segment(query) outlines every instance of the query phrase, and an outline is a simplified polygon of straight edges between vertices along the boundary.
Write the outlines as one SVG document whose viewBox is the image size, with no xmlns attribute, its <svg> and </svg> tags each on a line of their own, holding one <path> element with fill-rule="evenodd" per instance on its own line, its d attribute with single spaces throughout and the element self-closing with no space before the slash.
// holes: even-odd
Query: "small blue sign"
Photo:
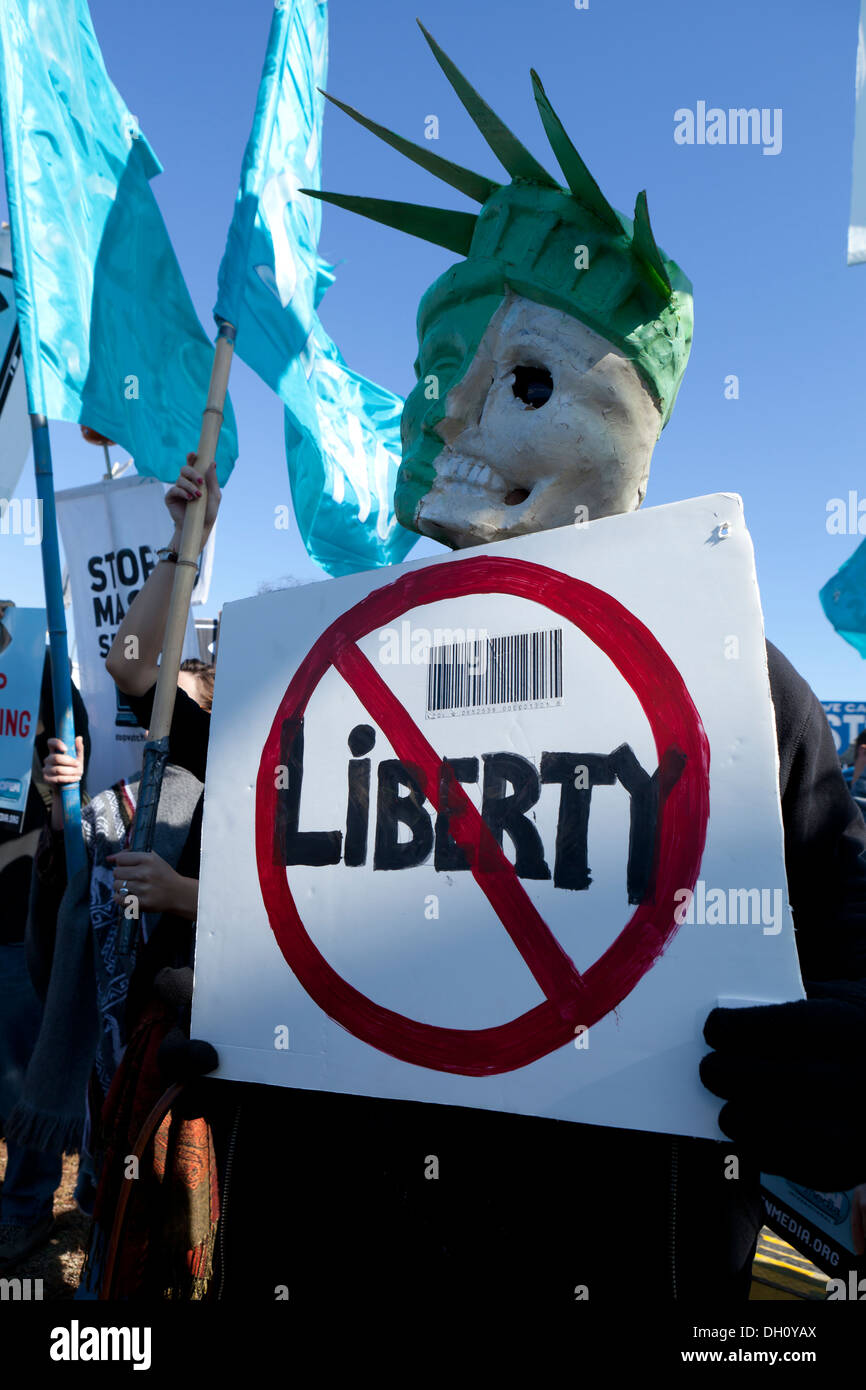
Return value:
<svg viewBox="0 0 866 1390">
<path fill-rule="evenodd" d="M 857 736 L 866 726 L 866 701 L 825 701 L 821 702 L 831 728 L 837 752 L 842 755 L 855 740 Z"/>
</svg>

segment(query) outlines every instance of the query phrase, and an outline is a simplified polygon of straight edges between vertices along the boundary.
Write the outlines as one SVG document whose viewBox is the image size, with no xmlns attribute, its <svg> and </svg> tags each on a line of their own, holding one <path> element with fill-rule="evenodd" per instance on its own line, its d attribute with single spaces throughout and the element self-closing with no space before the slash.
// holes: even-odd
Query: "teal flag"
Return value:
<svg viewBox="0 0 866 1390">
<path fill-rule="evenodd" d="M 393 494 L 400 457 L 401 399 L 351 370 L 322 326 L 316 309 L 334 277 L 332 268 L 318 256 L 321 204 L 297 192 L 300 187 L 320 187 L 323 99 L 316 88 L 325 86 L 327 66 L 327 0 L 276 0 L 252 131 L 243 160 L 239 190 L 220 273 L 216 317 L 236 325 L 235 350 L 284 401 L 287 459 L 296 519 L 309 554 L 332 576 L 401 561 L 418 538 L 398 525 L 393 512 Z"/>
<path fill-rule="evenodd" d="M 31 413 L 88 425 L 128 449 L 139 472 L 172 482 L 197 442 L 214 350 L 199 322 L 149 182 L 162 168 L 107 74 L 85 0 L 0 0 L 0 116 L 13 253 L 15 297 Z M 233 413 L 228 403 L 217 458 L 220 481 L 226 481 L 238 452 Z"/>
<path fill-rule="evenodd" d="M 839 570 L 822 588 L 819 595 L 825 615 L 841 637 L 854 646 L 861 656 L 866 658 L 866 541 L 863 541 Z"/>
</svg>

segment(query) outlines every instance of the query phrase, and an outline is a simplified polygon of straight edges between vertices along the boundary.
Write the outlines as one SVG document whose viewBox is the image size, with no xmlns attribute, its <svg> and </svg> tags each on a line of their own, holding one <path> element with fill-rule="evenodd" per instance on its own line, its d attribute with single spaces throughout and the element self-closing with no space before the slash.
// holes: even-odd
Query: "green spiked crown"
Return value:
<svg viewBox="0 0 866 1390">
<path fill-rule="evenodd" d="M 612 207 L 591 175 L 551 105 L 535 71 L 531 73 L 535 98 L 549 142 L 569 187 L 562 188 L 485 103 L 422 25 L 422 31 L 446 76 L 491 149 L 512 178 L 505 186 L 461 167 L 371 121 L 352 108 L 323 93 L 352 118 L 419 165 L 482 205 L 479 214 L 306 189 L 300 191 L 449 249 L 466 258 L 467 285 L 480 274 L 527 298 L 565 311 L 620 348 L 640 372 L 659 404 L 662 426 L 668 421 L 688 359 L 693 329 L 692 283 L 657 244 L 650 225 L 645 192 L 638 193 L 633 221 Z M 462 280 L 460 265 L 447 272 L 453 294 Z"/>
</svg>

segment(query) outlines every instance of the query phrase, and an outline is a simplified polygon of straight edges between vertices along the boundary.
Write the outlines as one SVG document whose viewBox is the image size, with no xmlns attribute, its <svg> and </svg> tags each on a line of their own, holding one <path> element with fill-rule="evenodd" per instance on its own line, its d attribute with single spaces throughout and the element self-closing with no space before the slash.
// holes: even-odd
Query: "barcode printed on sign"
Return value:
<svg viewBox="0 0 866 1390">
<path fill-rule="evenodd" d="M 540 631 L 467 640 L 431 647 L 428 663 L 426 717 L 486 712 L 498 709 L 533 708 L 559 704 L 562 699 L 562 628 L 553 628 Z"/>
</svg>

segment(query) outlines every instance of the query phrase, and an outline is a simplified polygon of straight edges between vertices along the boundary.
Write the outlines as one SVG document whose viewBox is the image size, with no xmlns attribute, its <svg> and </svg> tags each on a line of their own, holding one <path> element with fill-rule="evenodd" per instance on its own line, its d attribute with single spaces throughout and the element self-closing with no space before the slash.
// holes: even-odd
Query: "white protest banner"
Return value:
<svg viewBox="0 0 866 1390">
<path fill-rule="evenodd" d="M 87 782 L 92 793 L 100 792 L 122 777 L 129 778 L 140 771 L 144 733 L 104 667 L 114 637 L 128 607 L 158 561 L 156 549 L 167 543 L 171 525 L 163 502 L 165 488 L 157 479 L 134 475 L 56 493 L 58 521 L 65 555 L 71 593 L 80 689 L 88 714 L 92 746 Z M 183 657 L 198 657 L 199 651 L 193 620 L 188 620 Z"/>
<path fill-rule="evenodd" d="M 31 436 L 24 371 L 21 365 L 21 354 L 13 288 L 10 231 L 5 224 L 0 230 L 0 500 L 8 501 L 15 491 L 31 446 Z"/>
<path fill-rule="evenodd" d="M 46 642 L 46 615 L 44 609 L 18 608 L 7 602 L 0 602 L 0 823 L 21 830 L 31 777 L 33 746 L 39 714 L 39 703 Z"/>
<path fill-rule="evenodd" d="M 738 497 L 722 494 L 231 603 L 223 611 L 206 785 L 192 1034 L 217 1046 L 223 1077 L 303 1088 L 444 1103 L 718 1138 L 718 1102 L 699 1082 L 703 1020 L 720 998 L 774 1002 L 803 997 L 786 892 L 776 739 L 752 549 Z"/>
</svg>

